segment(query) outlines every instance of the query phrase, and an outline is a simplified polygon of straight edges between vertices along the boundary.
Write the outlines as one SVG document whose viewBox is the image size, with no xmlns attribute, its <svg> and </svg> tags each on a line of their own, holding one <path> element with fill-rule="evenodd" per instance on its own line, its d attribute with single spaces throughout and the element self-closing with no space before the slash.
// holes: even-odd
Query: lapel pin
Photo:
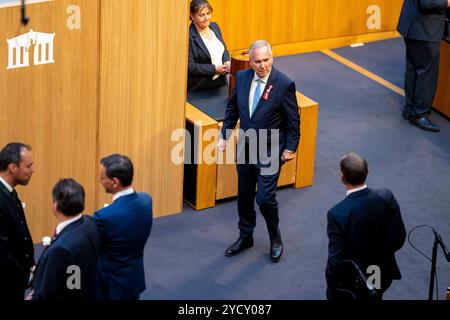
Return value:
<svg viewBox="0 0 450 320">
<path fill-rule="evenodd" d="M 266 101 L 269 99 L 270 93 L 272 91 L 273 87 L 271 84 L 266 90 L 263 96 L 263 100 Z"/>
</svg>

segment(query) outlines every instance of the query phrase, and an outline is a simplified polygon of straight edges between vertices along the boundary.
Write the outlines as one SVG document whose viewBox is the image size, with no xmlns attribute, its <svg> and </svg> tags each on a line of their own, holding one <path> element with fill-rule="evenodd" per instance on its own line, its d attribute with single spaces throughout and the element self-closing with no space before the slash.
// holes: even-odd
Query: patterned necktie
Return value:
<svg viewBox="0 0 450 320">
<path fill-rule="evenodd" d="M 252 116 L 259 102 L 261 95 L 261 86 L 262 80 L 260 79 L 256 79 L 258 80 L 255 80 L 257 84 L 255 89 L 253 98 L 252 109 L 250 116 Z"/>
</svg>

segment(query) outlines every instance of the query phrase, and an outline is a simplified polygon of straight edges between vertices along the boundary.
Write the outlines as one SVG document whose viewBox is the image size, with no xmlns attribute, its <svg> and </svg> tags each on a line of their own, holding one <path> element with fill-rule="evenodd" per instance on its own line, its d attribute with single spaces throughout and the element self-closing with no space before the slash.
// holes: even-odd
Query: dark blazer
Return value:
<svg viewBox="0 0 450 320">
<path fill-rule="evenodd" d="M 295 83 L 282 73 L 273 67 L 262 96 L 251 118 L 249 112 L 249 95 L 254 73 L 253 69 L 247 69 L 237 73 L 236 80 L 236 85 L 233 91 L 233 95 L 228 103 L 221 133 L 223 138 L 230 138 L 225 130 L 234 129 L 240 118 L 240 128 L 245 132 L 250 129 L 257 130 L 258 147 L 260 138 L 258 129 L 269 129 L 267 140 L 267 149 L 270 154 L 271 148 L 271 135 L 274 134 L 271 129 L 279 129 L 279 157 L 285 149 L 296 152 L 300 137 L 300 122 L 299 111 L 296 96 L 296 92 Z M 238 141 L 237 157 L 240 158 L 243 152 L 241 136 Z M 267 100 L 264 99 L 264 94 L 271 86 L 273 86 Z M 258 151 L 258 156 L 257 165 L 261 165 Z"/>
<path fill-rule="evenodd" d="M 142 291 L 146 289 L 143 256 L 144 248 L 151 231 L 152 225 L 152 200 L 149 194 L 143 193 L 134 193 L 129 195 L 121 197 L 115 201 L 109 206 L 95 212 L 93 217 L 99 229 L 101 242 L 101 251 L 98 266 L 99 271 L 98 286 L 98 298 L 105 300 L 126 300 L 137 299 Z"/>
<path fill-rule="evenodd" d="M 30 269 L 34 264 L 34 249 L 32 239 L 27 224 L 24 212 L 20 200 L 16 201 L 13 196 L 5 186 L 0 181 L 0 301 L 7 300 L 23 300 L 25 290 L 28 285 L 30 273 Z"/>
<path fill-rule="evenodd" d="M 191 22 L 189 29 L 189 43 L 188 66 L 188 92 L 198 90 L 208 89 L 227 85 L 227 80 L 225 75 L 220 76 L 214 80 L 211 79 L 215 74 L 215 67 L 212 63 L 211 56 L 198 31 L 194 24 Z M 211 30 L 215 33 L 216 37 L 222 42 L 225 48 L 222 59 L 222 62 L 230 61 L 230 56 L 220 30 L 219 26 L 215 23 L 211 21 L 210 26 Z"/>
<path fill-rule="evenodd" d="M 393 279 L 402 279 L 395 257 L 395 252 L 403 246 L 406 234 L 399 206 L 392 192 L 387 189 L 372 189 L 368 188 L 351 194 L 331 209 L 328 213 L 328 222 L 327 231 L 329 239 L 329 252 L 326 273 L 328 286 L 332 288 L 336 283 L 336 267 L 342 260 L 352 260 L 356 262 L 365 275 L 368 266 L 375 265 L 380 267 L 381 273 L 382 289 L 386 289 Z"/>
<path fill-rule="evenodd" d="M 81 219 L 77 220 L 66 226 L 43 252 L 38 263 L 33 281 L 33 285 L 34 291 L 33 300 L 90 300 L 96 298 L 96 287 L 97 265 L 100 244 L 98 231 L 95 224 L 90 216 L 83 216 Z M 76 271 L 68 268 L 71 266 L 79 266 L 79 272 L 81 289 L 69 289 L 66 282 L 75 283 L 68 278 L 76 275 Z"/>
<path fill-rule="evenodd" d="M 397 30 L 403 37 L 416 40 L 431 42 L 440 42 L 444 35 L 445 25 L 445 15 L 448 3 L 447 0 L 404 0 L 403 6 L 398 24 Z"/>
</svg>

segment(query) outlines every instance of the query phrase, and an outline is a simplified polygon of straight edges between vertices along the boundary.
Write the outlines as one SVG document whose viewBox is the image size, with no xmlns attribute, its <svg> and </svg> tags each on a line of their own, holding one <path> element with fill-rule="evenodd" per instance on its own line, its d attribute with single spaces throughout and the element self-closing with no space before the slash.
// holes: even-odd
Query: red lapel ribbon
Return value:
<svg viewBox="0 0 450 320">
<path fill-rule="evenodd" d="M 271 84 L 266 90 L 263 96 L 263 100 L 266 101 L 270 98 L 269 97 L 270 93 L 273 88 L 273 87 Z"/>
</svg>

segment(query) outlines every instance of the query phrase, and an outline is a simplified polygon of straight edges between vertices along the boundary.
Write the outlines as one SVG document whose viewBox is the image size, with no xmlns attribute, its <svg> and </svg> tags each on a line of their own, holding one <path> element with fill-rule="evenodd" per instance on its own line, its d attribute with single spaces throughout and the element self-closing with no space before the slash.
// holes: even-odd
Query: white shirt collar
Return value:
<svg viewBox="0 0 450 320">
<path fill-rule="evenodd" d="M 10 192 L 14 192 L 12 191 L 14 190 L 12 186 L 10 186 L 1 176 L 0 179 L 0 183 L 1 181 Z"/>
<path fill-rule="evenodd" d="M 80 214 L 70 219 L 63 222 L 59 223 L 56 229 L 56 235 L 57 235 L 66 227 L 73 222 L 74 222 L 82 218 L 82 214 Z"/>
<path fill-rule="evenodd" d="M 356 188 L 352 188 L 354 189 L 347 190 L 346 195 L 348 196 L 353 193 L 363 190 L 367 188 L 367 186 L 365 183 L 363 186 Z"/>
<path fill-rule="evenodd" d="M 114 194 L 113 197 L 113 202 L 120 198 L 121 197 L 129 195 L 133 193 L 134 193 L 134 191 L 132 187 L 129 188 L 124 190 L 123 190 Z"/>
</svg>

